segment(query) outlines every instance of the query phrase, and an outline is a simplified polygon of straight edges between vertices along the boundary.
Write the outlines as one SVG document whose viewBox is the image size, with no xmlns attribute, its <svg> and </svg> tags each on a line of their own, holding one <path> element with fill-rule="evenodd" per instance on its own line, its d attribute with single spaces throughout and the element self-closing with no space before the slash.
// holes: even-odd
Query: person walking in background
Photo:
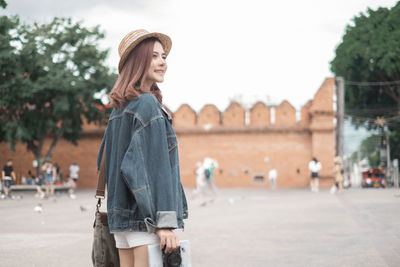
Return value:
<svg viewBox="0 0 400 267">
<path fill-rule="evenodd" d="M 57 171 L 53 164 L 48 159 L 42 167 L 42 171 L 44 171 L 45 176 L 44 183 L 45 181 L 46 191 L 46 197 L 49 197 L 49 193 L 50 191 L 50 196 L 54 196 L 54 183 L 56 179 L 57 173 Z"/>
<path fill-rule="evenodd" d="M 320 171 L 322 167 L 321 163 L 316 159 L 318 158 L 313 157 L 313 158 L 309 163 L 308 167 L 311 173 L 311 183 L 310 181 L 311 191 L 314 192 L 318 192 L 319 190 L 319 171 Z"/>
<path fill-rule="evenodd" d="M 206 180 L 209 189 L 210 187 L 212 192 L 215 196 L 217 193 L 217 189 L 214 178 L 214 174 L 213 173 L 214 169 L 218 168 L 218 163 L 216 160 L 206 157 L 204 160 L 203 164 L 205 180 Z"/>
<path fill-rule="evenodd" d="M 35 181 L 35 178 L 31 170 L 28 170 L 27 185 L 34 185 Z"/>
<path fill-rule="evenodd" d="M 178 144 L 175 132 L 172 126 L 172 118 L 162 106 L 162 94 L 157 84 L 164 81 L 164 75 L 167 69 L 166 59 L 172 44 L 169 36 L 159 33 L 150 33 L 144 30 L 137 30 L 129 33 L 123 38 L 119 46 L 119 76 L 109 96 L 113 107 L 98 154 L 98 169 L 107 170 L 107 197 L 108 223 L 110 231 L 114 235 L 119 254 L 121 267 L 137 267 L 148 266 L 148 245 L 159 244 L 161 249 L 165 247 L 165 253 L 171 253 L 179 247 L 179 239 L 175 229 L 182 229 L 184 225 L 183 219 L 188 217 L 186 197 L 181 183 L 178 150 Z"/>
<path fill-rule="evenodd" d="M 54 183 L 60 184 L 61 182 L 62 184 L 62 172 L 60 166 L 59 167 L 58 163 L 54 163 L 53 166 L 55 168 L 56 172 L 56 177 Z"/>
<path fill-rule="evenodd" d="M 278 174 L 276 169 L 274 168 L 270 170 L 268 175 L 269 177 L 270 186 L 272 190 L 275 190 L 276 188 L 276 181 Z"/>
<path fill-rule="evenodd" d="M 8 159 L 6 164 L 3 168 L 2 173 L 2 179 L 4 186 L 4 192 L 6 197 L 9 197 L 10 189 L 11 185 L 16 181 L 16 177 L 13 166 L 13 162 L 12 159 Z"/>
<path fill-rule="evenodd" d="M 78 181 L 80 168 L 78 164 L 75 161 L 69 168 L 69 181 L 72 187 L 70 194 L 73 194 L 76 187 Z"/>
<path fill-rule="evenodd" d="M 39 197 L 43 199 L 45 196 L 44 192 L 42 191 L 43 179 L 43 178 L 40 174 L 38 177 L 34 177 L 34 176 L 30 170 L 29 172 L 31 173 L 29 174 L 34 180 L 34 184 L 36 185 L 37 193 L 36 192 L 35 197 Z"/>
<path fill-rule="evenodd" d="M 343 189 L 343 168 L 342 161 L 340 156 L 336 156 L 334 160 L 334 166 L 335 182 L 335 186 L 337 189 L 336 193 L 341 193 Z"/>
</svg>

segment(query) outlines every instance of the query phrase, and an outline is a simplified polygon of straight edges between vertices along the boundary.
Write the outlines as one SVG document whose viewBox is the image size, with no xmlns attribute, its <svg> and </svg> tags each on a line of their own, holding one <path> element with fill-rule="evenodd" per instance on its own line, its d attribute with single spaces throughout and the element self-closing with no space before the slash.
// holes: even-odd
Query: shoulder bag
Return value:
<svg viewBox="0 0 400 267">
<path fill-rule="evenodd" d="M 105 154 L 105 148 L 104 146 L 102 158 L 100 166 L 100 170 L 98 173 L 98 183 L 95 198 L 98 199 L 96 207 L 94 226 L 94 233 L 92 249 L 92 261 L 94 267 L 119 267 L 120 265 L 119 259 L 118 250 L 115 243 L 114 235 L 110 233 L 108 225 L 107 212 L 100 212 L 101 202 L 102 199 L 105 199 L 105 185 L 106 181 L 105 168 L 105 162 L 104 158 Z"/>
</svg>

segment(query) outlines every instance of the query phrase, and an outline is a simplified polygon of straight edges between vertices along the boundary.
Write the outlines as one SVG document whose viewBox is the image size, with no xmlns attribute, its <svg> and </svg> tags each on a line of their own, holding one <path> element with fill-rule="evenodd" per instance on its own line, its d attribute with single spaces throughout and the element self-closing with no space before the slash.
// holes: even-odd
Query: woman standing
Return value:
<svg viewBox="0 0 400 267">
<path fill-rule="evenodd" d="M 322 166 L 320 162 L 318 161 L 316 157 L 313 157 L 311 161 L 309 162 L 309 166 L 308 166 L 311 173 L 311 181 L 310 183 L 312 192 L 318 192 L 319 190 L 319 171 L 321 170 Z"/>
<path fill-rule="evenodd" d="M 167 69 L 166 59 L 171 47 L 171 41 L 169 37 L 160 33 L 150 33 L 145 30 L 137 30 L 129 33 L 123 38 L 119 46 L 120 63 L 118 68 L 120 74 L 109 96 L 113 107 L 98 155 L 98 169 L 102 160 L 105 161 L 107 184 L 107 202 L 108 220 L 110 231 L 114 234 L 120 258 L 121 267 L 128 266 L 148 266 L 147 245 L 160 243 L 160 248 L 165 248 L 165 253 L 170 253 L 179 247 L 179 241 L 174 229 L 185 227 L 183 221 L 188 216 L 186 200 L 180 179 L 179 161 L 176 136 L 172 126 L 171 116 L 162 107 L 162 94 L 156 83 L 163 82 L 165 73 Z"/>
<path fill-rule="evenodd" d="M 334 164 L 335 182 L 335 186 L 337 187 L 338 193 L 341 193 L 343 189 L 343 168 L 342 161 L 340 156 L 336 156 L 334 159 Z"/>
<path fill-rule="evenodd" d="M 45 173 L 45 180 L 44 178 L 46 191 L 45 195 L 46 197 L 53 196 L 54 196 L 54 183 L 56 180 L 57 173 L 56 169 L 50 160 L 46 160 L 45 164 L 42 167 L 42 171 L 46 172 Z M 50 191 L 50 196 L 49 194 Z"/>
</svg>

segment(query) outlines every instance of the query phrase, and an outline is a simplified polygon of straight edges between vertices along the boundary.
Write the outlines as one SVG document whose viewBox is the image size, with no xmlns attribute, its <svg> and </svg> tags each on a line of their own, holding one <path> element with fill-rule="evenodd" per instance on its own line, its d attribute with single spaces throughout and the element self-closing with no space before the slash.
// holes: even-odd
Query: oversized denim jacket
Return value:
<svg viewBox="0 0 400 267">
<path fill-rule="evenodd" d="M 124 107 L 112 110 L 98 155 L 98 170 L 99 168 L 105 146 L 105 160 L 107 184 L 107 209 L 110 232 L 133 231 L 154 232 L 158 228 L 167 228 L 172 229 L 184 227 L 183 219 L 188 218 L 187 203 L 180 179 L 180 172 L 176 134 L 172 127 L 172 120 L 169 114 L 165 112 L 157 99 L 151 94 L 142 94 L 139 98 L 133 99 Z"/>
</svg>

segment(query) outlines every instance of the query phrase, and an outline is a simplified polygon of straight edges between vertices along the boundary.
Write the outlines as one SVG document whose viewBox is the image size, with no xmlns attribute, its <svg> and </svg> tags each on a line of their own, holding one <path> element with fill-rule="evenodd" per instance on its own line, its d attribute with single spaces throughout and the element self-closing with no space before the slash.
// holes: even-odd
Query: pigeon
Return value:
<svg viewBox="0 0 400 267">
<path fill-rule="evenodd" d="M 42 205 L 40 202 L 38 205 L 34 207 L 34 211 L 39 212 L 37 213 L 42 213 L 43 211 Z"/>
<path fill-rule="evenodd" d="M 87 210 L 87 208 L 85 206 L 81 205 L 80 208 L 81 212 L 86 212 Z"/>
</svg>

